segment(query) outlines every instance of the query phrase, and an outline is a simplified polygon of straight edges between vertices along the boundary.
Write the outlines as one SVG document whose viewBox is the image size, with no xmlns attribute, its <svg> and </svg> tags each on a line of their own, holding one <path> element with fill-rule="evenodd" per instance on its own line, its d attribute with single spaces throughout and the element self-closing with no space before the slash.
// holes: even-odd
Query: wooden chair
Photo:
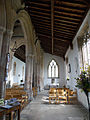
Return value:
<svg viewBox="0 0 90 120">
<path fill-rule="evenodd" d="M 69 90 L 68 97 L 68 102 L 69 104 L 73 104 L 77 103 L 77 91 Z"/>
<path fill-rule="evenodd" d="M 60 103 L 67 103 L 67 91 L 62 88 L 58 88 L 57 91 L 57 102 Z"/>
<path fill-rule="evenodd" d="M 49 105 L 51 102 L 51 100 L 54 100 L 56 104 L 57 102 L 57 97 L 56 92 L 56 88 L 50 88 L 49 95 Z"/>
<path fill-rule="evenodd" d="M 37 87 L 33 87 L 32 89 L 33 93 L 33 97 L 37 96 Z"/>
</svg>

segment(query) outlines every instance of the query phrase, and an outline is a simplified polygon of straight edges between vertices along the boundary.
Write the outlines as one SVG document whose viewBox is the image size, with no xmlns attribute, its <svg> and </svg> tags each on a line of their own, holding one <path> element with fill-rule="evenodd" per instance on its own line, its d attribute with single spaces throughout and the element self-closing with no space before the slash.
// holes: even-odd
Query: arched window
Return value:
<svg viewBox="0 0 90 120">
<path fill-rule="evenodd" d="M 48 66 L 48 77 L 51 78 L 55 78 L 59 77 L 58 72 L 59 74 L 59 68 L 55 60 L 51 60 L 51 61 Z"/>
<path fill-rule="evenodd" d="M 16 73 L 16 62 L 14 62 L 13 67 L 13 74 L 15 77 Z"/>
</svg>

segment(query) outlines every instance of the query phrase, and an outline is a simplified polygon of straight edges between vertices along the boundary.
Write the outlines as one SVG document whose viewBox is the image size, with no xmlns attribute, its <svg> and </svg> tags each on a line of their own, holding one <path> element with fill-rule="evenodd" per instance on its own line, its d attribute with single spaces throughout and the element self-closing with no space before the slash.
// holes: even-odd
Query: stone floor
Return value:
<svg viewBox="0 0 90 120">
<path fill-rule="evenodd" d="M 87 119 L 87 114 L 88 114 L 86 109 L 83 106 L 79 105 L 74 105 L 58 104 L 48 104 L 47 101 L 45 102 L 41 99 L 45 96 L 47 96 L 47 91 L 42 91 L 44 92 L 40 92 L 38 96 L 31 102 L 27 105 L 21 113 L 21 120 L 87 120 L 86 117 Z"/>
</svg>

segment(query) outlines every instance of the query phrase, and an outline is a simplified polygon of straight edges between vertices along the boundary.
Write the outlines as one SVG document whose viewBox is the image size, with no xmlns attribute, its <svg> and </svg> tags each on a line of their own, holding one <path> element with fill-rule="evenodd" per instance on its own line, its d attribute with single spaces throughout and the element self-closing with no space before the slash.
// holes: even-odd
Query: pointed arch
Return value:
<svg viewBox="0 0 90 120">
<path fill-rule="evenodd" d="M 48 78 L 58 78 L 59 76 L 59 67 L 57 63 L 53 58 L 49 63 L 48 66 L 47 71 L 48 69 Z"/>
</svg>

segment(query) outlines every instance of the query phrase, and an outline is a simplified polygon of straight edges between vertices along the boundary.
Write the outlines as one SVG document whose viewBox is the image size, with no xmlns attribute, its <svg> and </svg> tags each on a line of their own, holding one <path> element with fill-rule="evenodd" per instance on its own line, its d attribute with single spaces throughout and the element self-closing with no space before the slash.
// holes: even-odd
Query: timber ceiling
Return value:
<svg viewBox="0 0 90 120">
<path fill-rule="evenodd" d="M 36 31 L 36 33 L 40 41 L 42 47 L 45 52 L 53 54 L 59 56 L 64 57 L 67 50 L 70 44 L 71 48 L 73 48 L 72 43 L 72 41 L 76 34 L 89 9 L 90 5 L 90 4 L 89 0 L 24 0 L 25 2 L 25 8 L 28 12 L 31 18 L 31 19 Z"/>
</svg>

